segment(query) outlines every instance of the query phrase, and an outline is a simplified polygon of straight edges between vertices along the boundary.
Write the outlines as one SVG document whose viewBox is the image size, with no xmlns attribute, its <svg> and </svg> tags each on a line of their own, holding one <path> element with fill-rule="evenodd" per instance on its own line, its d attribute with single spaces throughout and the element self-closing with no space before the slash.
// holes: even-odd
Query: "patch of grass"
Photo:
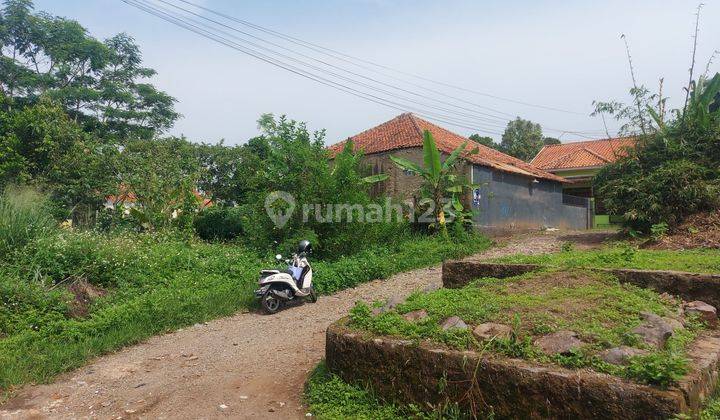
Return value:
<svg viewBox="0 0 720 420">
<path fill-rule="evenodd" d="M 429 411 L 424 411 L 414 405 L 401 406 L 391 403 L 384 402 L 371 391 L 361 386 L 349 384 L 327 370 L 325 363 L 321 362 L 312 373 L 306 385 L 304 396 L 305 402 L 314 418 L 333 420 L 351 419 L 356 420 L 396 420 L 411 418 L 421 420 L 442 419 L 449 420 L 470 418 L 470 416 L 461 412 L 456 406 L 452 406 Z"/>
<path fill-rule="evenodd" d="M 372 420 L 377 419 L 394 420 L 407 418 L 399 407 L 392 404 L 385 404 L 377 397 L 369 391 L 359 386 L 347 384 L 338 377 L 330 373 L 323 362 L 317 366 L 310 377 L 305 390 L 305 401 L 314 417 L 322 419 L 363 419 Z"/>
<path fill-rule="evenodd" d="M 720 273 L 720 250 L 712 249 L 701 249 L 677 251 L 659 250 L 646 250 L 640 249 L 624 244 L 596 250 L 580 251 L 568 249 L 558 253 L 537 255 L 517 255 L 499 258 L 493 261 L 507 263 L 538 264 L 559 267 L 576 267 L 623 268 L 657 270 L 671 270 L 704 273 Z"/>
<path fill-rule="evenodd" d="M 59 373 L 81 366 L 88 359 L 140 341 L 150 336 L 226 315 L 255 304 L 253 292 L 260 269 L 275 266 L 275 262 L 244 248 L 227 244 L 208 243 L 171 234 L 100 234 L 92 232 L 62 231 L 49 238 L 40 237 L 27 243 L 16 259 L 0 261 L 0 393 L 11 391 L 13 387 L 32 382 L 47 382 Z M 442 260 L 476 252 L 489 246 L 489 241 L 483 237 L 469 236 L 463 240 L 449 242 L 437 237 L 412 237 L 397 243 L 373 247 L 361 253 L 330 262 L 313 261 L 316 287 L 325 294 L 378 278 L 385 278 L 397 272 L 434 264 Z M 107 290 L 107 295 L 94 302 L 86 318 L 71 318 L 70 307 L 73 297 L 65 288 L 79 278 Z M 427 253 L 420 252 L 418 247 L 425 247 Z"/>
<path fill-rule="evenodd" d="M 715 420 L 720 419 L 720 393 L 716 392 L 705 404 L 705 405 L 699 416 L 700 420 Z"/>
<path fill-rule="evenodd" d="M 660 295 L 650 290 L 620 283 L 612 276 L 582 271 L 546 271 L 505 279 L 481 279 L 461 289 L 443 289 L 430 293 L 415 293 L 394 310 L 373 316 L 368 305 L 359 302 L 350 312 L 350 326 L 380 335 L 398 336 L 414 340 L 429 339 L 459 349 L 487 350 L 510 357 L 518 357 L 544 363 L 553 363 L 572 368 L 588 368 L 633 379 L 639 382 L 664 386 L 674 381 L 688 370 L 683 350 L 695 337 L 702 326 L 688 320 L 686 328 L 673 335 L 661 351 L 640 343 L 640 339 L 630 331 L 642 322 L 641 313 L 648 312 L 661 316 L 674 317 L 681 302 Z M 488 322 L 496 322 L 512 326 L 513 332 L 509 338 L 496 338 L 487 342 L 478 342 L 470 330 L 441 330 L 440 321 L 451 316 L 458 316 L 470 325 Z M 561 330 L 572 330 L 587 344 L 573 354 L 547 356 L 532 344 L 538 336 Z M 596 356 L 599 351 L 623 345 L 645 348 L 649 355 L 636 359 L 628 366 L 616 366 L 605 363 Z M 429 317 L 415 322 L 406 321 L 401 314 L 420 309 L 426 310 Z"/>
</svg>

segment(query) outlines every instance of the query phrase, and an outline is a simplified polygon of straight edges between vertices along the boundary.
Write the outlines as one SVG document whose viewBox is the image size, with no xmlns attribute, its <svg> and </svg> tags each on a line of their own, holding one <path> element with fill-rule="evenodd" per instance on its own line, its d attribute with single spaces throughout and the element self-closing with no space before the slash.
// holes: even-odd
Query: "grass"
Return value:
<svg viewBox="0 0 720 420">
<path fill-rule="evenodd" d="M 326 365 L 322 361 L 310 376 L 305 389 L 304 398 L 307 405 L 314 418 L 333 420 L 342 420 L 346 419 L 359 420 L 401 420 L 412 418 L 420 420 L 427 419 L 444 419 L 448 420 L 470 418 L 460 413 L 456 406 L 425 411 L 414 405 L 401 405 L 385 402 L 369 390 L 361 386 L 349 384 L 327 370 Z"/>
<path fill-rule="evenodd" d="M 33 239 L 10 259 L 0 261 L 0 394 L 8 395 L 15 387 L 28 383 L 49 381 L 59 373 L 79 367 L 91 358 L 143 340 L 153 335 L 233 313 L 254 305 L 253 293 L 259 268 L 275 266 L 275 262 L 240 246 L 208 243 L 176 235 L 124 234 L 113 235 L 88 232 L 62 231 Z M 490 246 L 486 238 L 471 235 L 450 242 L 434 237 L 409 237 L 392 244 L 371 247 L 360 253 L 334 261 L 314 261 L 315 285 L 321 293 L 329 293 L 377 278 L 385 278 L 397 272 L 434 264 L 446 259 L 477 252 Z M 76 280 L 84 280 L 106 291 L 107 295 L 92 304 L 86 317 L 72 317 L 73 298 L 65 287 Z"/>
<path fill-rule="evenodd" d="M 415 340 L 428 339 L 459 349 L 485 350 L 506 356 L 559 365 L 571 368 L 587 368 L 628 378 L 638 382 L 668 386 L 687 371 L 684 349 L 703 326 L 689 319 L 686 328 L 675 333 L 662 350 L 651 348 L 643 343 L 630 331 L 642 322 L 640 315 L 644 311 L 671 318 L 677 312 L 680 302 L 672 298 L 666 298 L 652 291 L 620 283 L 611 276 L 574 270 L 569 272 L 549 271 L 529 274 L 509 279 L 482 279 L 461 289 L 443 289 L 427 294 L 415 293 L 395 310 L 374 316 L 369 306 L 360 302 L 351 310 L 350 323 L 352 327 L 380 335 L 398 336 Z M 513 327 L 511 338 L 478 341 L 469 330 L 441 330 L 440 321 L 451 316 L 458 316 L 470 325 L 496 321 Z M 569 355 L 545 355 L 532 343 L 540 336 L 559 330 L 575 331 L 586 344 L 580 349 Z M 635 357 L 628 366 L 609 365 L 596 355 L 599 351 L 621 345 L 645 348 L 648 355 Z M 426 310 L 429 316 L 425 319 L 415 322 L 405 320 L 401 314 L 420 309 Z"/>
<path fill-rule="evenodd" d="M 720 250 L 712 249 L 702 249 L 678 251 L 637 249 L 628 245 L 617 245 L 597 250 L 583 251 L 571 250 L 572 247 L 564 247 L 564 251 L 559 253 L 536 255 L 517 255 L 499 258 L 493 261 L 508 263 L 539 264 L 560 267 L 582 267 L 623 268 L 657 270 L 671 270 L 704 273 L 720 273 Z"/>
<path fill-rule="evenodd" d="M 699 416 L 700 420 L 713 420 L 720 419 L 720 394 L 716 392 L 716 394 L 706 402 L 704 407 Z"/>
</svg>

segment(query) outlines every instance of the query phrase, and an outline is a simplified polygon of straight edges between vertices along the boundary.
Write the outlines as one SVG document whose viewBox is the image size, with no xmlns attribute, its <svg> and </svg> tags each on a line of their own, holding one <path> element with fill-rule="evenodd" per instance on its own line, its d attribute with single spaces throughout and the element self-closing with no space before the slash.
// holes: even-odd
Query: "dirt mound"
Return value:
<svg viewBox="0 0 720 420">
<path fill-rule="evenodd" d="M 70 284 L 67 289 L 75 297 L 70 303 L 70 316 L 77 318 L 82 318 L 88 315 L 89 309 L 92 302 L 98 298 L 103 296 L 107 293 L 105 290 L 90 283 L 84 279 L 77 279 Z"/>
<path fill-rule="evenodd" d="M 720 249 L 720 210 L 717 211 L 698 213 L 687 218 L 682 224 L 677 227 L 668 235 L 647 245 L 647 248 L 654 249 L 663 249 L 676 250 L 698 248 L 707 248 Z"/>
</svg>

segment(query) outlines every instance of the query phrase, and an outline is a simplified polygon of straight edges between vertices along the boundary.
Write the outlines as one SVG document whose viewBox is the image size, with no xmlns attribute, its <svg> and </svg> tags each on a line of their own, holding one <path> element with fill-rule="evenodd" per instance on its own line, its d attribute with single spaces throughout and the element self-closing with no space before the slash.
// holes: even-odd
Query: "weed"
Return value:
<svg viewBox="0 0 720 420">
<path fill-rule="evenodd" d="M 531 255 L 520 255 L 498 258 L 496 262 L 538 264 L 559 267 L 587 267 L 610 268 L 625 268 L 659 270 L 672 270 L 705 273 L 720 273 L 720 250 L 714 249 L 702 249 L 675 251 L 638 249 L 626 244 L 622 244 L 596 250 L 563 252 L 553 254 Z"/>
<path fill-rule="evenodd" d="M 162 232 L 151 234 L 101 234 L 83 231 L 59 231 L 51 235 L 34 235 L 13 258 L 0 260 L 0 338 L 0 379 L 0 390 L 31 382 L 44 382 L 61 372 L 81 366 L 88 359 L 154 335 L 195 323 L 230 314 L 254 304 L 253 294 L 259 269 L 274 264 L 249 249 L 229 244 L 201 242 L 179 234 Z M 377 278 L 385 278 L 397 272 L 434 264 L 445 258 L 454 258 L 489 246 L 489 241 L 476 235 L 452 244 L 438 237 L 412 237 L 382 246 L 373 246 L 360 253 L 333 261 L 313 261 L 316 288 L 322 293 L 329 293 Z M 65 286 L 76 279 L 84 279 L 107 290 L 108 294 L 93 303 L 86 318 L 73 319 L 68 308 L 72 298 Z M 395 322 L 388 318 L 388 326 Z"/>
<path fill-rule="evenodd" d="M 481 279 L 461 289 L 441 289 L 427 294 L 415 293 L 394 310 L 374 316 L 367 304 L 359 303 L 351 311 L 349 326 L 377 334 L 399 336 L 412 339 L 429 339 L 453 348 L 488 351 L 510 357 L 555 364 L 571 368 L 590 368 L 597 371 L 627 377 L 641 382 L 667 386 L 685 373 L 687 366 L 683 361 L 684 350 L 703 327 L 700 323 L 689 320 L 685 329 L 679 331 L 670 338 L 664 350 L 650 350 L 650 355 L 627 367 L 609 365 L 595 356 L 600 350 L 624 345 L 645 346 L 632 331 L 641 321 L 640 313 L 648 312 L 668 317 L 677 312 L 679 302 L 662 299 L 655 291 L 619 283 L 614 277 L 575 270 L 534 273 L 507 279 Z M 497 322 L 512 326 L 512 332 L 508 338 L 495 337 L 492 341 L 478 342 L 468 330 L 456 330 L 442 331 L 438 324 L 449 316 L 457 316 L 470 324 Z M 533 344 L 535 337 L 560 329 L 575 331 L 586 344 L 570 354 L 550 356 L 544 354 Z M 401 314 L 424 308 L 429 317 L 417 322 L 411 322 L 404 319 Z"/>
</svg>

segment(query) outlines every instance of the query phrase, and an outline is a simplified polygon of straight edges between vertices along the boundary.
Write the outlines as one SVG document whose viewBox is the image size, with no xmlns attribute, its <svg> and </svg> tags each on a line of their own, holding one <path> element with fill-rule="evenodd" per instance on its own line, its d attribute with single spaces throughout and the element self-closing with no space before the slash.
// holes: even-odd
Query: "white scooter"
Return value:
<svg viewBox="0 0 720 420">
<path fill-rule="evenodd" d="M 262 306 L 267 313 L 274 314 L 287 302 L 297 299 L 309 300 L 314 303 L 318 300 L 312 284 L 312 268 L 306 257 L 312 252 L 311 244 L 306 240 L 302 240 L 299 245 L 297 251 L 290 260 L 286 260 L 289 269 L 285 271 L 275 270 L 261 270 L 259 282 L 260 288 L 255 291 L 255 296 L 261 300 Z M 278 254 L 276 258 L 282 261 L 282 256 Z"/>
</svg>

